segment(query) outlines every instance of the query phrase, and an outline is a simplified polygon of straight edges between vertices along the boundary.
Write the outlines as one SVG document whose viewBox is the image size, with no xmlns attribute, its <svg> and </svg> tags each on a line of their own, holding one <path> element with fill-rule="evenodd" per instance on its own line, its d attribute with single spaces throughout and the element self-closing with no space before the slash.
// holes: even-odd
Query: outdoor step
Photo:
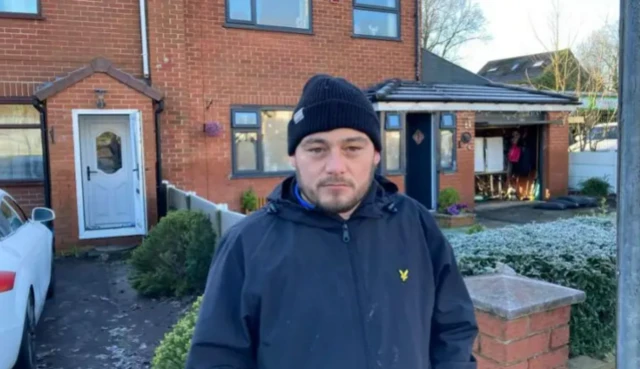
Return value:
<svg viewBox="0 0 640 369">
<path fill-rule="evenodd" d="M 594 359 L 586 356 L 581 356 L 569 360 L 568 367 L 570 369 L 615 369 L 615 363 L 610 363 L 599 360 Z"/>
</svg>

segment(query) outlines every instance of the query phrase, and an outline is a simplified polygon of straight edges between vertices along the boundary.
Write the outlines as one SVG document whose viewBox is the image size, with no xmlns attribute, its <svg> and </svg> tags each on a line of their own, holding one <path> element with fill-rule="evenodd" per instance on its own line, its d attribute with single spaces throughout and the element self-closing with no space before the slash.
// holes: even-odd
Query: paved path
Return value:
<svg viewBox="0 0 640 369">
<path fill-rule="evenodd" d="M 127 266 L 123 261 L 103 262 L 98 259 L 80 259 L 70 258 L 57 261 L 57 296 L 48 302 L 38 327 L 37 337 L 38 347 L 38 367 L 50 369 L 136 369 L 149 368 L 154 349 L 165 334 L 189 305 L 190 301 L 155 300 L 139 298 L 127 283 Z"/>
</svg>

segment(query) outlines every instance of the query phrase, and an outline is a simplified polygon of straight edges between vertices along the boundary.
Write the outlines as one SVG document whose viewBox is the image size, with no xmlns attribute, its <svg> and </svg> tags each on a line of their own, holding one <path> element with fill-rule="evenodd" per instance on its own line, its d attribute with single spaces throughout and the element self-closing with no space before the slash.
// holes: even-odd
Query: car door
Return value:
<svg viewBox="0 0 640 369">
<path fill-rule="evenodd" d="M 32 282 L 36 299 L 36 310 L 38 311 L 41 303 L 44 299 L 46 292 L 46 283 L 43 283 L 43 277 L 50 266 L 45 263 L 47 259 L 46 252 L 50 252 L 43 244 L 44 240 L 43 233 L 35 227 L 33 227 L 32 222 L 28 221 L 22 211 L 13 206 L 8 202 L 12 199 L 5 197 L 0 202 L 0 212 L 8 221 L 12 232 L 6 239 L 7 243 L 6 247 L 12 248 L 14 252 L 20 255 L 20 265 L 17 272 L 29 274 L 27 278 Z"/>
</svg>

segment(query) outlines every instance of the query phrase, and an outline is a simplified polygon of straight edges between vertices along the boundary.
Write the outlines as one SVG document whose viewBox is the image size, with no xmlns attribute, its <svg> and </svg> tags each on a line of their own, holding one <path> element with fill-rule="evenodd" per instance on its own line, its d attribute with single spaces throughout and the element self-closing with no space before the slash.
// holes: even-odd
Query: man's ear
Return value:
<svg viewBox="0 0 640 369">
<path fill-rule="evenodd" d="M 380 163 L 381 159 L 381 153 L 379 151 L 375 151 L 374 156 L 374 162 L 376 166 Z"/>
<path fill-rule="evenodd" d="M 295 155 L 291 156 L 289 156 L 289 161 L 291 165 L 293 168 L 297 168 Z"/>
</svg>

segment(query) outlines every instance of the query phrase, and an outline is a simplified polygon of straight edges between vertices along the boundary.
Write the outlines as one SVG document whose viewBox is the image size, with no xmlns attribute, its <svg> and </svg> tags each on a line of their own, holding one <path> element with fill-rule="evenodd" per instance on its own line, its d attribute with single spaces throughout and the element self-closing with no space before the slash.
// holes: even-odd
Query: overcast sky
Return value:
<svg viewBox="0 0 640 369">
<path fill-rule="evenodd" d="M 478 72 L 487 61 L 494 59 L 498 59 L 547 51 L 535 36 L 534 29 L 545 43 L 550 46 L 550 32 L 548 24 L 548 15 L 553 9 L 551 0 L 475 0 L 483 9 L 487 22 L 487 28 L 493 39 L 487 42 L 471 42 L 460 49 L 461 58 L 457 63 L 474 72 Z M 578 42 L 592 31 L 601 27 L 607 20 L 611 21 L 619 19 L 619 0 L 559 0 L 563 14 L 561 30 L 561 37 L 565 47 L 569 45 L 569 39 L 577 37 Z"/>
</svg>

